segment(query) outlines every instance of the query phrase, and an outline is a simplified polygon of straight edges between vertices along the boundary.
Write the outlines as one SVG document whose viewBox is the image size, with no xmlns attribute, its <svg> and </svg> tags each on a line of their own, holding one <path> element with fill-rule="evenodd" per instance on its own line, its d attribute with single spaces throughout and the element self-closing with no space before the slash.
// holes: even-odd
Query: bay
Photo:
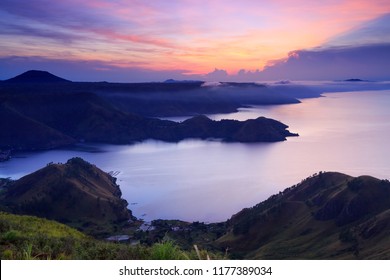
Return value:
<svg viewBox="0 0 390 280">
<path fill-rule="evenodd" d="M 279 120 L 289 125 L 290 131 L 299 133 L 300 137 L 291 137 L 285 142 L 248 144 L 236 143 L 223 143 L 216 141 L 186 140 L 179 143 L 167 143 L 151 140 L 132 145 L 123 145 L 83 144 L 75 148 L 40 152 L 20 153 L 10 161 L 0 163 L 0 177 L 9 177 L 16 179 L 45 166 L 48 162 L 66 162 L 70 157 L 79 156 L 94 164 L 105 171 L 115 173 L 123 194 L 135 216 L 149 220 L 160 218 L 190 221 L 216 222 L 225 220 L 243 208 L 251 206 L 319 171 L 336 171 L 355 176 L 362 175 L 369 175 L 384 179 L 390 179 L 390 150 L 388 146 L 390 137 L 390 90 L 324 94 L 323 98 L 303 99 L 301 104 L 245 108 L 236 113 L 209 116 L 214 119 L 235 119 L 242 120 L 264 116 Z"/>
</svg>

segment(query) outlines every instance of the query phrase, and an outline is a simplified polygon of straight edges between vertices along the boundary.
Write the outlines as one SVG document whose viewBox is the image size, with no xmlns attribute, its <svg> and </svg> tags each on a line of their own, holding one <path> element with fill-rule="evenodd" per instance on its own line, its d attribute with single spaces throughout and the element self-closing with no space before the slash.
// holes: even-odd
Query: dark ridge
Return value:
<svg viewBox="0 0 390 280">
<path fill-rule="evenodd" d="M 356 78 L 352 78 L 350 79 L 345 79 L 344 82 L 371 82 L 373 81 L 367 80 Z"/>
<path fill-rule="evenodd" d="M 169 80 L 165 80 L 164 83 L 197 83 L 197 84 L 201 83 L 201 84 L 205 82 L 201 81 L 195 80 L 181 80 L 167 79 Z"/>
<path fill-rule="evenodd" d="M 263 84 L 260 84 L 252 82 L 220 82 L 221 86 L 226 86 L 241 87 L 247 87 L 262 88 L 267 87 Z"/>
<path fill-rule="evenodd" d="M 7 83 L 62 83 L 67 82 L 65 83 L 71 82 L 71 81 L 61 78 L 50 73 L 46 71 L 34 70 L 30 70 L 28 71 L 23 73 L 17 76 L 12 78 L 5 81 Z"/>
<path fill-rule="evenodd" d="M 302 88 L 291 90 L 284 88 L 279 91 L 267 86 L 254 83 L 221 83 L 218 87 L 208 86 L 203 86 L 205 82 L 188 80 L 184 81 L 168 80 L 164 82 L 134 83 L 83 82 L 70 82 L 44 71 L 29 71 L 16 77 L 0 83 L 0 97 L 5 96 L 26 94 L 37 95 L 80 93 L 86 92 L 96 94 L 119 109 L 123 112 L 132 113 L 148 117 L 189 116 L 204 114 L 230 113 L 235 112 L 241 107 L 256 105 L 294 104 L 301 102 L 296 98 L 302 96 Z M 313 95 L 304 93 L 308 96 Z"/>
</svg>

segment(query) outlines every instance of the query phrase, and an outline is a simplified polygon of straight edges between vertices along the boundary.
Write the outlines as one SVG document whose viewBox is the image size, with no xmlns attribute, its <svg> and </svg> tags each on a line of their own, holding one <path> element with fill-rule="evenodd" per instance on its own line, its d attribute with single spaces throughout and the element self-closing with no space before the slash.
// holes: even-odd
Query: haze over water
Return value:
<svg viewBox="0 0 390 280">
<path fill-rule="evenodd" d="M 107 171 L 119 171 L 118 181 L 123 194 L 135 216 L 149 220 L 160 218 L 210 222 L 223 221 L 243 208 L 251 206 L 319 171 L 336 171 L 355 176 L 362 175 L 370 175 L 384 179 L 389 179 L 390 169 L 388 144 L 390 140 L 390 90 L 326 94 L 325 98 L 305 99 L 301 104 L 257 107 L 243 110 L 237 113 L 210 116 L 214 119 L 231 118 L 242 120 L 264 116 L 279 120 L 289 125 L 290 131 L 299 133 L 300 137 L 290 137 L 286 142 L 247 144 L 193 140 L 183 141 L 177 144 L 149 141 L 129 146 L 96 145 L 84 146 L 79 150 L 57 150 L 33 153 L 24 153 L 7 162 L 0 163 L 0 177 L 8 177 L 17 178 L 45 166 L 49 162 L 66 162 L 70 157 L 79 156 Z"/>
</svg>

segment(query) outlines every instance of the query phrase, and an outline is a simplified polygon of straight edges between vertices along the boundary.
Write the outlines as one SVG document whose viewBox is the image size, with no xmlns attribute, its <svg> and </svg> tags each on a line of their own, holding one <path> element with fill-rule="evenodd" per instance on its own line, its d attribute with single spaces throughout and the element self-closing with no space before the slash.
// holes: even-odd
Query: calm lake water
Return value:
<svg viewBox="0 0 390 280">
<path fill-rule="evenodd" d="M 107 171 L 119 172 L 117 176 L 124 198 L 130 203 L 129 207 L 136 216 L 148 220 L 160 218 L 210 222 L 223 221 L 243 208 L 251 206 L 319 171 L 338 171 L 353 175 L 370 175 L 384 179 L 390 179 L 390 90 L 377 91 L 336 93 L 326 94 L 324 98 L 306 99 L 301 104 L 259 107 L 248 109 L 244 109 L 237 113 L 210 116 L 214 119 L 230 118 L 242 120 L 264 116 L 279 120 L 289 125 L 291 131 L 299 133 L 300 137 L 291 137 L 286 142 L 250 144 L 227 143 L 193 140 L 183 141 L 177 144 L 149 141 L 134 145 L 123 146 L 105 145 L 85 145 L 73 150 L 56 150 L 43 152 L 19 154 L 10 161 L 0 163 L 0 177 L 18 178 L 45 166 L 49 162 L 66 162 L 70 157 L 79 156 Z"/>
</svg>

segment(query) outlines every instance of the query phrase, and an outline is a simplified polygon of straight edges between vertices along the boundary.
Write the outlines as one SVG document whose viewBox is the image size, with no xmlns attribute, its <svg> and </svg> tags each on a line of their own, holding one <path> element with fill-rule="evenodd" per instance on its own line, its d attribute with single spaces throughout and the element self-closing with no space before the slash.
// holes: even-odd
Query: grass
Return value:
<svg viewBox="0 0 390 280">
<path fill-rule="evenodd" d="M 187 254 L 171 241 L 164 241 L 166 242 L 159 243 L 155 243 L 151 248 L 151 259 L 156 260 L 186 260 L 190 259 L 189 255 Z"/>
<path fill-rule="evenodd" d="M 150 246 L 142 245 L 132 245 L 124 243 L 116 243 L 95 239 L 67 226 L 57 222 L 31 216 L 24 216 L 5 213 L 0 212 L 0 258 L 3 260 L 7 259 L 26 260 L 38 259 L 45 260 L 62 260 L 66 259 L 81 260 L 122 260 L 127 259 L 150 260 L 178 260 L 201 259 L 207 259 L 209 254 L 214 259 L 221 259 L 222 257 L 218 255 L 209 253 L 203 250 L 183 250 L 171 240 L 167 240 L 155 243 Z"/>
</svg>

